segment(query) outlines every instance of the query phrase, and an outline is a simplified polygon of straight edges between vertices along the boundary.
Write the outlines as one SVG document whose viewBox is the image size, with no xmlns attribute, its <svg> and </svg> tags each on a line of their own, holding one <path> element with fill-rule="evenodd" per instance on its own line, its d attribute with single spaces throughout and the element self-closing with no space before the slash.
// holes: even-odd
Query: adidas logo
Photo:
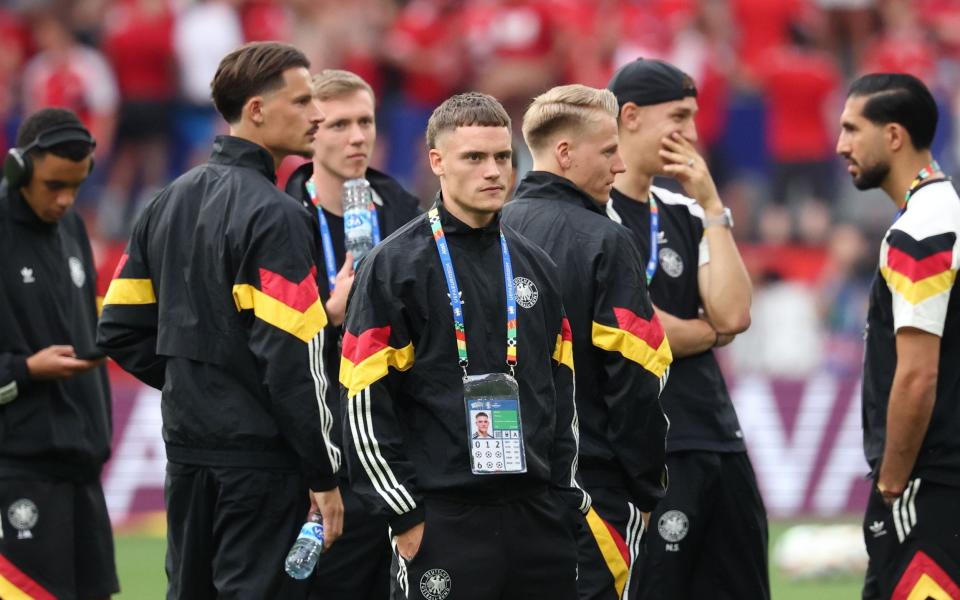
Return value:
<svg viewBox="0 0 960 600">
<path fill-rule="evenodd" d="M 874 537 L 876 538 L 886 534 L 884 521 L 875 521 L 867 528 L 872 532 Z"/>
</svg>

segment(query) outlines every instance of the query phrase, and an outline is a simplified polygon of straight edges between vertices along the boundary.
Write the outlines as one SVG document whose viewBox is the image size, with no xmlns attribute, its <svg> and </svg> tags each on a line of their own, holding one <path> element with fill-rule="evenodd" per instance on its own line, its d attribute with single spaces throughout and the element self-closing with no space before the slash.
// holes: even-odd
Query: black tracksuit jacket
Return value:
<svg viewBox="0 0 960 600">
<path fill-rule="evenodd" d="M 343 401 L 347 406 L 344 441 L 352 488 L 371 502 L 399 533 L 424 520 L 423 496 L 442 497 L 469 503 L 495 503 L 525 497 L 550 488 L 557 490 L 568 505 L 586 511 L 590 502 L 573 480 L 577 453 L 575 409 L 572 394 L 571 353 L 555 265 L 540 249 L 508 227 L 503 228 L 512 258 L 514 277 L 532 281 L 522 304 L 518 302 L 518 364 L 516 368 L 527 464 L 525 474 L 474 475 L 471 470 L 463 384 L 447 287 L 427 214 L 408 223 L 372 251 L 361 265 L 349 297 L 340 374 Z M 440 215 L 463 300 L 469 375 L 509 371 L 506 362 L 506 302 L 499 236 L 499 217 L 489 226 L 474 230 L 440 207 Z"/>
<path fill-rule="evenodd" d="M 663 330 L 654 312 L 647 290 L 642 261 L 628 229 L 610 220 L 585 193 L 568 180 L 547 172 L 528 172 L 519 186 L 514 199 L 503 209 L 503 222 L 544 249 L 559 266 L 564 305 L 572 328 L 576 382 L 576 399 L 580 420 L 580 474 L 586 490 L 609 485 L 626 489 L 633 503 L 643 511 L 652 511 L 666 490 L 665 441 L 668 424 L 658 399 L 673 357 Z"/>
<path fill-rule="evenodd" d="M 96 272 L 89 241 L 82 220 L 71 210 L 56 224 L 48 224 L 39 219 L 17 190 L 9 190 L 5 182 L 0 187 L 0 356 L 0 476 L 39 476 L 76 481 L 96 481 L 103 464 L 109 458 L 112 424 L 110 393 L 105 365 L 62 380 L 33 381 L 28 376 L 26 358 L 50 345 L 72 345 L 79 357 L 91 356 L 95 349 L 96 317 Z"/>
<path fill-rule="evenodd" d="M 385 174 L 369 168 L 365 175 L 376 195 L 377 213 L 381 235 L 384 239 L 421 213 L 418 199 L 403 188 L 397 181 Z M 326 332 L 327 341 L 323 358 L 328 378 L 332 385 L 328 386 L 327 401 L 334 413 L 335 423 L 331 435 L 335 444 L 340 445 L 342 436 L 339 386 L 337 384 L 340 365 L 340 340 L 342 327 L 327 323 Z M 310 212 L 315 228 L 319 227 L 317 214 L 305 186 L 313 173 L 313 163 L 308 163 L 298 168 L 291 176 L 285 188 L 288 193 L 301 202 Z M 337 269 L 342 266 L 346 253 L 343 228 L 338 226 L 342 220 L 328 214 L 327 218 L 331 223 L 331 235 Z M 330 298 L 329 287 L 326 283 L 325 273 L 321 273 L 319 287 L 320 298 L 325 304 Z M 317 269 L 324 269 L 322 245 L 318 250 L 321 254 Z"/>
<path fill-rule="evenodd" d="M 341 453 L 330 438 L 334 417 L 324 401 L 327 384 L 322 361 L 326 318 L 318 292 L 318 244 L 308 211 L 276 187 L 273 159 L 264 148 L 238 137 L 218 136 L 209 162 L 186 173 L 159 193 L 136 222 L 128 247 L 105 298 L 98 339 L 100 346 L 125 369 L 162 392 L 163 431 L 168 460 L 177 463 L 248 468 L 301 468 L 312 490 L 335 488 Z"/>
</svg>

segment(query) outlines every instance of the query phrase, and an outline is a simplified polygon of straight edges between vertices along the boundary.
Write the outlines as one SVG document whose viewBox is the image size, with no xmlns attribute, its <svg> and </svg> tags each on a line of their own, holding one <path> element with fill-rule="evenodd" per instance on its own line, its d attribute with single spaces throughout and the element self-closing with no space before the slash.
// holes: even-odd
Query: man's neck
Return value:
<svg viewBox="0 0 960 600">
<path fill-rule="evenodd" d="M 493 220 L 496 213 L 491 213 L 471 211 L 466 210 L 457 203 L 444 196 L 445 199 L 443 205 L 446 211 L 454 217 L 472 228 L 477 229 L 482 228 L 490 224 Z"/>
<path fill-rule="evenodd" d="M 908 160 L 902 160 L 897 164 L 891 165 L 891 170 L 881 187 L 899 208 L 903 208 L 906 194 L 921 169 L 929 165 L 933 160 L 932 154 L 928 151 L 914 153 Z"/>
<path fill-rule="evenodd" d="M 623 173 L 618 174 L 615 180 L 614 187 L 620 192 L 629 198 L 642 203 L 648 202 L 653 177 L 645 174 L 636 169 L 631 169 Z"/>
<path fill-rule="evenodd" d="M 279 155 L 274 152 L 266 145 L 258 134 L 257 129 L 247 125 L 242 122 L 230 125 L 229 131 L 229 135 L 235 137 L 245 140 L 258 145 L 265 149 L 271 156 L 274 162 L 274 170 L 278 169 L 280 164 L 286 155 Z"/>
<path fill-rule="evenodd" d="M 344 211 L 343 206 L 343 186 L 344 180 L 335 176 L 324 169 L 314 161 L 313 166 L 313 174 L 311 180 L 314 184 L 317 200 L 319 204 L 323 209 L 332 214 L 338 216 L 343 216 Z"/>
</svg>

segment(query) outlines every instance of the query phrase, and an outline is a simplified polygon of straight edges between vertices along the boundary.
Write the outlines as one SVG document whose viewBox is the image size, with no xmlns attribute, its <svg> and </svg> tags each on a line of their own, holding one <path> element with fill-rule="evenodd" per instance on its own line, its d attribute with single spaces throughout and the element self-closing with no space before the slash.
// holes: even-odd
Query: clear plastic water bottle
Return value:
<svg viewBox="0 0 960 600">
<path fill-rule="evenodd" d="M 374 244 L 372 218 L 375 218 L 370 209 L 372 201 L 372 190 L 368 180 L 361 178 L 346 180 L 343 185 L 343 197 L 345 246 L 346 250 L 352 252 L 355 268 L 363 256 L 372 249 Z"/>
<path fill-rule="evenodd" d="M 310 515 L 309 520 L 304 523 L 296 540 L 285 560 L 285 570 L 290 577 L 300 580 L 308 578 L 313 571 L 323 548 L 324 540 L 324 530 L 321 515 L 315 512 Z"/>
</svg>

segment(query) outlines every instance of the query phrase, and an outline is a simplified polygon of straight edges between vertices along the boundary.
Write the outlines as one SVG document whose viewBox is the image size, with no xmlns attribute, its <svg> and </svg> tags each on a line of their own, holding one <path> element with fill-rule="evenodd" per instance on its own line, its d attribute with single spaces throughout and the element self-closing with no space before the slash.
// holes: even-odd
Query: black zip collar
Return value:
<svg viewBox="0 0 960 600">
<path fill-rule="evenodd" d="M 8 184 L 4 182 L 0 191 L 0 202 L 6 201 L 11 219 L 17 222 L 39 231 L 50 232 L 56 231 L 59 222 L 50 223 L 46 222 L 39 218 L 29 205 L 26 199 L 19 190 L 14 190 L 9 188 Z"/>
<path fill-rule="evenodd" d="M 272 155 L 264 147 L 245 139 L 233 136 L 223 135 L 216 137 L 209 162 L 215 164 L 244 167 L 258 171 L 272 182 L 276 184 L 276 171 Z"/>
<path fill-rule="evenodd" d="M 526 174 L 518 187 L 516 195 L 517 200 L 525 199 L 529 200 L 538 199 L 553 201 L 560 201 L 578 206 L 601 215 L 606 216 L 603 211 L 592 198 L 568 179 L 555 174 L 543 171 L 531 171 Z"/>
</svg>

